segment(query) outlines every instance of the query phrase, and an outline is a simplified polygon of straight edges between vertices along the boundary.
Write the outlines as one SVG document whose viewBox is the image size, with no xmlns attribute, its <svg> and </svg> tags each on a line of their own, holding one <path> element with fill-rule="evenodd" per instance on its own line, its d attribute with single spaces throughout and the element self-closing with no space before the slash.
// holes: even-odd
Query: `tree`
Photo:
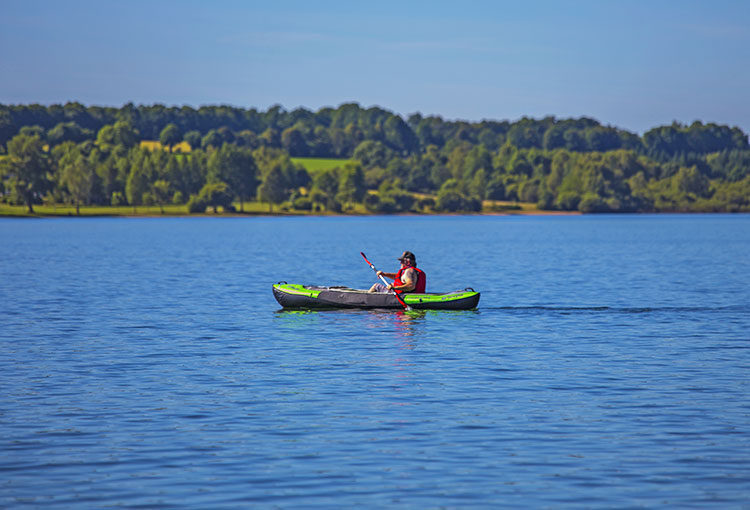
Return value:
<svg viewBox="0 0 750 510">
<path fill-rule="evenodd" d="M 173 150 L 173 146 L 179 143 L 182 139 L 179 129 L 174 123 L 170 123 L 160 132 L 159 140 L 162 146 L 169 147 L 170 154 Z"/>
<path fill-rule="evenodd" d="M 186 132 L 182 139 L 190 145 L 191 150 L 197 149 L 201 147 L 201 136 L 200 132 L 196 130 Z"/>
<path fill-rule="evenodd" d="M 691 193 L 700 196 L 705 195 L 708 190 L 709 184 L 709 180 L 699 172 L 695 166 L 688 168 L 682 167 L 673 178 L 673 180 L 678 191 L 685 193 Z"/>
<path fill-rule="evenodd" d="M 77 143 L 83 142 L 84 140 L 93 139 L 94 135 L 91 130 L 81 128 L 79 125 L 74 122 L 66 122 L 64 123 L 59 123 L 47 133 L 47 139 L 51 145 L 56 145 L 65 141 L 71 141 Z"/>
<path fill-rule="evenodd" d="M 161 214 L 164 214 L 164 206 L 170 199 L 170 183 L 165 180 L 158 180 L 153 182 L 151 186 L 151 192 L 152 196 L 158 205 L 159 205 Z"/>
<path fill-rule="evenodd" d="M 347 163 L 339 172 L 340 179 L 338 188 L 339 190 L 337 197 L 341 203 L 360 202 L 366 193 L 364 174 L 362 168 L 359 164 Z"/>
<path fill-rule="evenodd" d="M 206 206 L 212 206 L 215 214 L 217 211 L 218 206 L 224 207 L 225 211 L 230 210 L 232 202 L 232 197 L 228 190 L 227 184 L 223 182 L 215 182 L 211 183 L 207 183 L 201 190 L 198 196 L 198 201 Z"/>
<path fill-rule="evenodd" d="M 201 142 L 201 146 L 204 150 L 210 147 L 216 148 L 221 146 L 223 142 L 222 138 L 218 131 L 212 129 L 202 138 Z"/>
<path fill-rule="evenodd" d="M 12 190 L 26 203 L 29 213 L 33 213 L 33 203 L 35 199 L 46 191 L 49 185 L 48 172 L 50 168 L 47 156 L 43 148 L 43 143 L 39 136 L 31 136 L 19 133 L 8 142 L 8 156 L 2 160 L 1 172 L 4 179 Z"/>
<path fill-rule="evenodd" d="M 383 128 L 386 142 L 394 149 L 404 154 L 415 151 L 419 145 L 419 140 L 412 130 L 403 120 L 400 116 L 392 115 L 384 123 Z"/>
<path fill-rule="evenodd" d="M 360 161 L 365 168 L 380 167 L 385 168 L 393 155 L 392 151 L 386 147 L 383 143 L 376 141 L 364 141 L 355 148 L 353 158 Z"/>
<path fill-rule="evenodd" d="M 269 203 L 269 211 L 272 211 L 273 204 L 281 204 L 287 197 L 287 188 L 282 167 L 278 164 L 273 166 L 264 178 L 258 190 L 258 196 L 261 201 Z"/>
<path fill-rule="evenodd" d="M 220 149 L 212 153 L 208 161 L 208 181 L 222 181 L 228 184 L 230 190 L 240 201 L 240 211 L 244 211 L 244 202 L 255 196 L 258 184 L 257 179 L 257 167 L 250 148 L 236 146 L 225 143 Z"/>
<path fill-rule="evenodd" d="M 447 212 L 470 211 L 477 211 L 481 210 L 481 200 L 468 198 L 461 190 L 461 183 L 454 179 L 449 179 L 443 185 L 437 195 L 436 210 Z"/>
<path fill-rule="evenodd" d="M 99 130 L 96 141 L 97 145 L 104 149 L 110 146 L 121 146 L 125 148 L 130 148 L 134 146 L 138 143 L 138 133 L 127 121 L 119 121 L 114 124 L 106 125 Z"/>
<path fill-rule="evenodd" d="M 338 169 L 329 169 L 316 173 L 313 183 L 314 189 L 321 192 L 325 198 L 326 207 L 329 208 L 337 203 L 335 199 L 339 189 L 339 185 L 340 181 L 338 173 Z"/>
<path fill-rule="evenodd" d="M 134 208 L 143 202 L 143 196 L 148 190 L 150 178 L 150 163 L 148 160 L 148 155 L 138 149 L 131 153 L 131 162 L 129 171 L 126 182 L 126 194 L 128 201 Z"/>
<path fill-rule="evenodd" d="M 25 126 L 20 129 L 19 134 L 23 134 L 31 136 L 38 136 L 44 142 L 46 137 L 46 132 L 42 127 L 37 125 L 32 126 Z"/>
<path fill-rule="evenodd" d="M 93 166 L 89 160 L 76 146 L 63 159 L 60 171 L 60 183 L 67 191 L 76 208 L 76 214 L 80 216 L 80 207 L 81 203 L 87 204 L 90 197 L 94 176 L 94 171 Z"/>
<path fill-rule="evenodd" d="M 302 130 L 299 126 L 296 125 L 284 130 L 281 135 L 281 142 L 282 146 L 291 156 L 304 157 L 309 155 L 309 148 Z"/>
</svg>

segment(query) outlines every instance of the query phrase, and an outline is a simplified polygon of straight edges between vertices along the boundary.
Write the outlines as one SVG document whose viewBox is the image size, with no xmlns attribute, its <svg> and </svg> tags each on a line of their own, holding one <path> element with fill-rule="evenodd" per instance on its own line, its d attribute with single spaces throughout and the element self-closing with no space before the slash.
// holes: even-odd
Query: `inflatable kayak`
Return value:
<svg viewBox="0 0 750 510">
<path fill-rule="evenodd" d="M 273 295 L 283 308 L 360 308 L 401 309 L 402 305 L 398 301 L 395 295 L 391 293 L 370 293 L 365 290 L 353 289 L 346 287 L 310 286 L 280 282 L 273 285 Z M 467 310 L 476 308 L 481 294 L 470 288 L 464 290 L 445 293 L 426 293 L 422 294 L 410 293 L 400 294 L 406 305 L 414 309 L 447 310 Z"/>
</svg>

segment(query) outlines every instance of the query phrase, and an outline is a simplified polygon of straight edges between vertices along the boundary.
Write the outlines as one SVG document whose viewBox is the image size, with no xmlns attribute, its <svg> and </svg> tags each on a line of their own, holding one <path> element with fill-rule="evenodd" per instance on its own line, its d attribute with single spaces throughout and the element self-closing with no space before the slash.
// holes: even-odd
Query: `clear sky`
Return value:
<svg viewBox="0 0 750 510">
<path fill-rule="evenodd" d="M 120 106 L 125 103 L 180 105 L 228 104 L 264 110 L 276 103 L 290 110 L 300 106 L 314 110 L 347 102 L 379 106 L 406 116 L 412 112 L 466 120 L 588 116 L 609 124 L 641 133 L 657 125 L 698 120 L 735 125 L 750 133 L 750 2 L 745 0 L 499 1 L 259 1 L 65 1 L 0 0 L 0 104 L 81 102 L 88 105 Z"/>
</svg>

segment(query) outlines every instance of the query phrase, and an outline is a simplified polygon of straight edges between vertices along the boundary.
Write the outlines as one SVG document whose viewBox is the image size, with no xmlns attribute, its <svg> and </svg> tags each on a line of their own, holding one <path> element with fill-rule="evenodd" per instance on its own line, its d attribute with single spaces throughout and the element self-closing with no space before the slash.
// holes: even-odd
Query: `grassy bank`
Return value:
<svg viewBox="0 0 750 510">
<path fill-rule="evenodd" d="M 211 207 L 203 214 L 189 214 L 187 205 L 164 205 L 163 210 L 158 206 L 90 206 L 80 206 L 80 217 L 143 217 L 166 216 L 217 216 L 268 215 L 296 215 L 317 216 L 332 215 L 337 213 L 304 211 L 298 210 L 284 210 L 276 205 L 271 212 L 267 203 L 255 202 L 245 202 L 241 213 L 239 203 L 234 204 L 236 211 L 227 213 L 220 206 L 216 214 Z M 0 217 L 77 217 L 75 207 L 67 205 L 34 205 L 34 214 L 29 214 L 26 205 L 16 205 L 0 204 Z M 341 214 L 368 214 L 363 205 L 357 204 L 355 207 Z"/>
<path fill-rule="evenodd" d="M 319 212 L 285 209 L 275 205 L 271 212 L 267 203 L 253 201 L 243 203 L 244 212 L 240 212 L 240 203 L 233 204 L 237 212 L 226 212 L 219 208 L 216 214 L 211 207 L 203 214 L 189 214 L 186 205 L 165 205 L 162 210 L 157 206 L 80 206 L 80 217 L 142 217 L 165 216 L 208 216 L 277 215 L 281 216 L 290 215 L 315 216 L 346 215 L 367 215 L 372 213 L 368 212 L 362 204 L 357 204 L 341 213 Z M 34 205 L 34 214 L 29 214 L 26 205 L 10 205 L 0 203 L 0 217 L 63 217 L 76 216 L 76 210 L 74 206 L 61 204 L 57 205 Z M 520 215 L 541 214 L 561 214 L 560 212 L 539 210 L 535 204 L 493 201 L 484 201 L 482 212 L 476 214 L 516 214 Z M 414 214 L 441 214 L 429 211 Z M 576 213 L 561 213 L 565 214 L 578 214 Z"/>
</svg>

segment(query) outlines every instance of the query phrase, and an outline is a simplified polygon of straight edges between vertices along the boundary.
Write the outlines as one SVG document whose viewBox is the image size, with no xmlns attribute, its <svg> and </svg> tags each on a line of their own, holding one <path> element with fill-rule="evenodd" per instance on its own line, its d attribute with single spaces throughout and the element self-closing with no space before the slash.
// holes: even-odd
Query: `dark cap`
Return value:
<svg viewBox="0 0 750 510">
<path fill-rule="evenodd" d="M 409 259 L 412 263 L 416 263 L 416 258 L 414 254 L 412 252 L 408 251 L 404 251 L 403 253 L 397 260 L 402 261 L 400 260 Z"/>
</svg>

